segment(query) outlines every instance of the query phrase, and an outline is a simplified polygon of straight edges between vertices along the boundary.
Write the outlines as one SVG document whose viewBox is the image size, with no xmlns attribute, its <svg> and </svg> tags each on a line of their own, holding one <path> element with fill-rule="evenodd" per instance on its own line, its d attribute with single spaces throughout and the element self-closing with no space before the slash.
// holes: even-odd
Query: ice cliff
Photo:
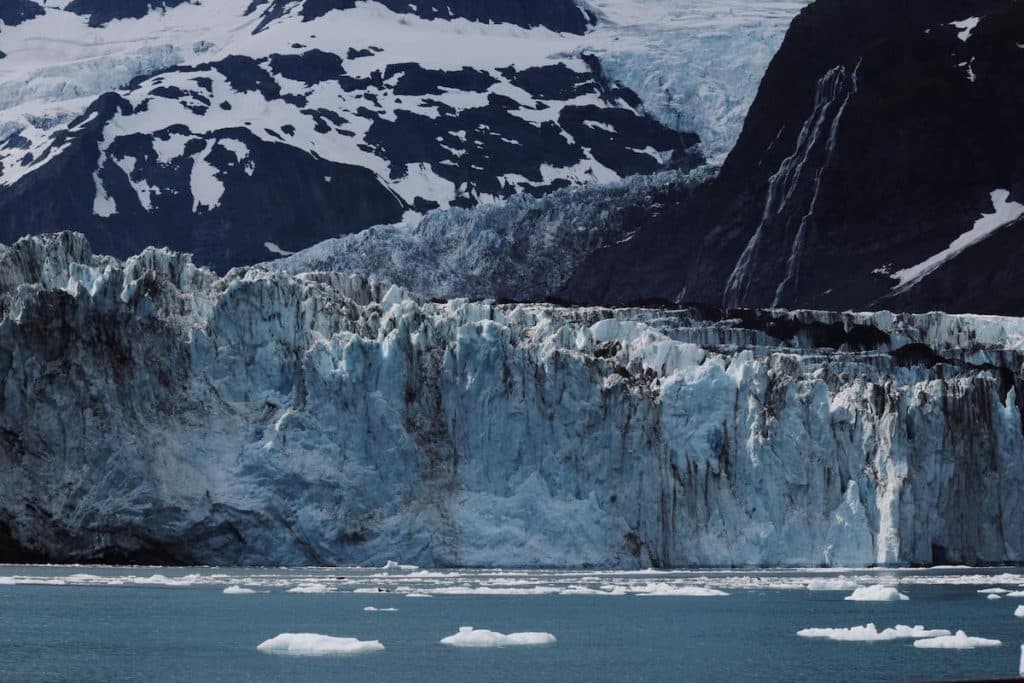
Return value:
<svg viewBox="0 0 1024 683">
<path fill-rule="evenodd" d="M 381 563 L 389 557 L 424 565 L 847 565 L 1024 561 L 1024 453 L 1020 398 L 1024 321 L 997 317 L 799 312 L 577 308 L 464 301 L 432 303 L 355 275 L 236 269 L 221 277 L 193 266 L 188 256 L 152 248 L 124 261 L 94 255 L 81 235 L 66 233 L 24 239 L 0 251 L 0 521 L 0 560 L 104 560 L 263 564 Z"/>
</svg>

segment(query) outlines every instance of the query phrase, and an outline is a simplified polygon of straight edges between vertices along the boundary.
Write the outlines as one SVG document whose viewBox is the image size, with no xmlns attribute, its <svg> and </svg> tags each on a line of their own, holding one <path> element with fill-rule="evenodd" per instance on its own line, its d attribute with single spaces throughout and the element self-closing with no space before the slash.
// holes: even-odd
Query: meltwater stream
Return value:
<svg viewBox="0 0 1024 683">
<path fill-rule="evenodd" d="M 1015 675 L 1024 621 L 1015 615 L 1024 578 L 1022 570 L 952 568 L 930 570 L 597 572 L 421 570 L 407 566 L 384 569 L 264 569 L 0 566 L 0 679 L 7 681 L 377 681 L 622 681 L 626 680 L 763 681 L 928 681 Z M 910 637 L 877 642 L 831 640 L 798 636 L 800 629 L 864 626 L 870 623 L 882 630 L 901 624 L 1001 641 L 1001 645 L 966 650 L 919 647 Z M 286 656 L 258 651 L 259 644 L 286 632 L 380 641 L 384 648 L 356 647 L 352 655 Z M 540 645 L 474 648 L 446 646 L 439 641 L 467 626 L 504 633 L 549 632 L 556 639 L 525 638 Z M 896 598 L 889 601 L 847 601 L 857 587 L 894 587 L 862 590 L 857 595 Z"/>
</svg>

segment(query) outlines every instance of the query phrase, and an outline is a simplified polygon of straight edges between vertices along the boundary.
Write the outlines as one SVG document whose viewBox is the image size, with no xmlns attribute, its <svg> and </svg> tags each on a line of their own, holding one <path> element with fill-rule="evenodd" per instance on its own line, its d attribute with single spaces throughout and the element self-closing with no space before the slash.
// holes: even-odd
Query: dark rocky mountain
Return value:
<svg viewBox="0 0 1024 683">
<path fill-rule="evenodd" d="M 1024 3 L 1007 0 L 819 0 L 797 16 L 763 80 L 739 140 L 716 180 L 694 195 L 678 198 L 627 242 L 603 248 L 584 263 L 561 294 L 575 300 L 618 302 L 655 298 L 750 306 L 962 311 L 1024 314 L 1018 263 L 1024 249 L 1024 131 L 1020 125 L 1024 93 Z"/>
<path fill-rule="evenodd" d="M 424 0 L 411 3 L 406 0 L 377 0 L 380 4 L 397 13 L 408 13 L 428 20 L 461 18 L 476 22 L 491 23 L 505 23 L 530 28 L 541 26 L 555 31 L 582 34 L 596 21 L 595 16 L 572 0 Z M 261 30 L 269 23 L 297 7 L 304 21 L 310 21 L 320 18 L 330 11 L 354 8 L 359 0 L 253 0 L 247 12 L 260 14 L 262 20 L 256 30 Z M 141 2 L 155 2 L 158 0 L 137 0 Z"/>
<path fill-rule="evenodd" d="M 45 13 L 44 8 L 38 3 L 31 0 L 4 0 L 0 5 L 0 23 L 10 26 L 16 26 L 24 21 L 28 20 Z"/>
<path fill-rule="evenodd" d="M 194 253 L 198 262 L 222 270 L 259 261 L 367 227 L 416 218 L 437 207 L 470 207 L 526 192 L 538 195 L 563 187 L 674 168 L 690 169 L 703 162 L 698 136 L 669 129 L 647 114 L 635 93 L 606 78 L 598 58 L 586 53 L 559 53 L 567 35 L 584 33 L 596 19 L 571 1 L 355 3 L 350 0 L 251 3 L 226 20 L 210 4 L 163 0 L 74 0 L 62 11 L 87 15 L 92 37 L 151 30 L 161 16 L 210 16 L 230 44 L 196 40 L 188 57 L 161 54 L 146 61 L 178 63 L 146 72 L 121 89 L 100 95 L 82 114 L 48 128 L 17 124 L 0 141 L 0 242 L 12 242 L 22 235 L 70 227 L 87 234 L 97 249 L 123 257 L 154 244 Z"/>
</svg>

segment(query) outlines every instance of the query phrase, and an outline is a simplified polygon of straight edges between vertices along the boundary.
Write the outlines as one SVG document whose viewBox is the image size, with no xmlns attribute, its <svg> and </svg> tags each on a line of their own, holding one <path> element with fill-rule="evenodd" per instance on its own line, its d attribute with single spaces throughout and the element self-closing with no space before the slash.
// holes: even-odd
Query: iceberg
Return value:
<svg viewBox="0 0 1024 683">
<path fill-rule="evenodd" d="M 555 636 L 545 632 L 522 632 L 506 634 L 484 629 L 475 629 L 470 626 L 462 626 L 457 633 L 443 638 L 440 642 L 446 645 L 458 647 L 489 648 L 494 647 L 551 645 L 556 642 Z"/>
<path fill-rule="evenodd" d="M 895 601 L 909 600 L 908 596 L 899 592 L 896 588 L 890 586 L 880 585 L 874 585 L 856 588 L 850 596 L 843 599 L 850 601 L 886 602 Z"/>
<path fill-rule="evenodd" d="M 338 637 L 309 633 L 283 633 L 264 641 L 257 646 L 258 651 L 269 654 L 300 656 L 352 655 L 381 651 L 385 649 L 383 645 L 379 640 L 363 641 L 356 638 Z"/>
<path fill-rule="evenodd" d="M 821 638 L 838 641 L 875 642 L 902 639 L 910 639 L 933 638 L 953 635 L 950 631 L 942 629 L 928 629 L 920 625 L 913 626 L 899 625 L 879 631 L 873 622 L 863 626 L 857 626 L 846 628 L 805 628 L 797 632 L 798 636 L 809 638 Z"/>
<path fill-rule="evenodd" d="M 972 649 L 982 647 L 995 647 L 1003 644 L 998 640 L 969 636 L 963 630 L 958 630 L 954 635 L 941 636 L 933 638 L 928 638 L 914 641 L 914 647 L 926 649 Z"/>
</svg>

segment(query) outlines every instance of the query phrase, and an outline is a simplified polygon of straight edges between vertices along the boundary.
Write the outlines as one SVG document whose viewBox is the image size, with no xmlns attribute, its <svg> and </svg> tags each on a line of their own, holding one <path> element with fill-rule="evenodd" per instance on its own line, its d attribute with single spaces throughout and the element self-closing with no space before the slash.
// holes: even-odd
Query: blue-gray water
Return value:
<svg viewBox="0 0 1024 683">
<path fill-rule="evenodd" d="M 1023 599 L 988 600 L 977 590 L 992 587 L 975 570 L 841 574 L 863 583 L 896 583 L 911 600 L 886 603 L 845 601 L 851 590 L 810 591 L 800 587 L 808 581 L 839 575 L 797 572 L 632 574 L 566 573 L 428 573 L 343 570 L 201 570 L 0 567 L 0 681 L 436 681 L 455 682 L 544 680 L 573 681 L 917 681 L 1016 675 L 1024 621 L 1012 614 Z M 909 640 L 873 643 L 823 641 L 795 636 L 800 628 L 862 625 L 871 622 L 883 627 L 920 624 L 1003 640 L 1003 646 L 963 651 L 916 649 Z M 260 654 L 257 644 L 282 632 L 307 632 L 383 641 L 384 652 L 352 656 L 295 657 Z M 495 649 L 458 649 L 438 643 L 464 624 L 500 631 L 549 631 L 559 639 L 551 646 Z M 567 595 L 572 586 L 626 586 L 643 592 L 651 583 L 710 586 L 727 590 L 728 596 Z M 287 593 L 287 588 L 307 584 L 328 586 L 336 591 L 322 594 Z M 986 572 L 1008 590 L 1017 590 L 1024 577 Z M 263 592 L 249 595 L 225 595 L 227 583 L 244 583 Z M 378 588 L 389 591 L 426 591 L 433 597 L 414 599 L 397 592 L 374 594 L 351 591 Z M 541 595 L 482 595 L 480 588 L 494 592 L 537 590 Z M 399 608 L 397 612 L 365 612 L 367 606 Z M 470 594 L 445 595 L 444 589 Z"/>
</svg>

